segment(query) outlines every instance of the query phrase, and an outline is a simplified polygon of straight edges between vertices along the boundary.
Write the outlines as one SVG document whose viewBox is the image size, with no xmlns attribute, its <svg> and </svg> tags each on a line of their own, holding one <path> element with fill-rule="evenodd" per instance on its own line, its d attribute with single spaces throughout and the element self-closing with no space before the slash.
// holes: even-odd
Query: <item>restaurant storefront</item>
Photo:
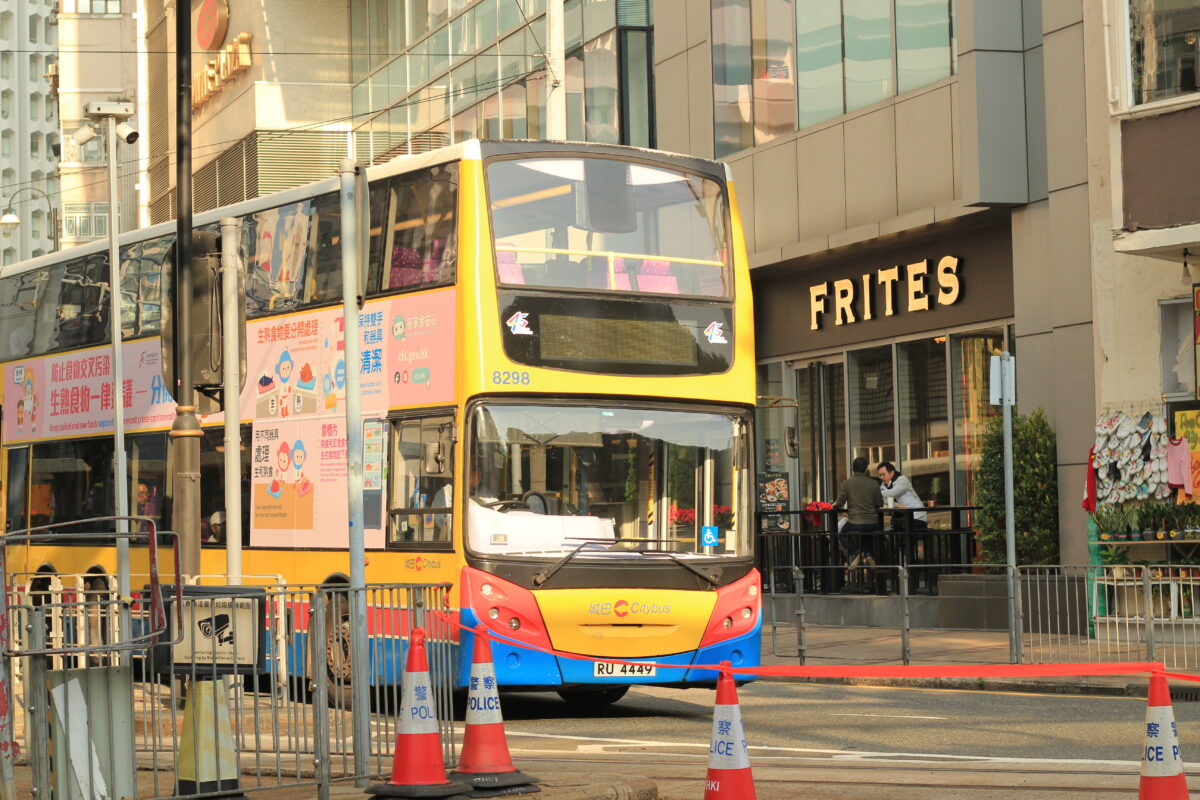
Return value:
<svg viewBox="0 0 1200 800">
<path fill-rule="evenodd" d="M 799 412 L 797 431 L 799 458 L 788 461 L 783 451 L 784 415 L 761 415 L 757 460 L 760 475 L 787 474 L 793 509 L 815 500 L 833 501 L 854 457 L 866 456 L 873 470 L 882 461 L 891 461 L 910 478 L 923 501 L 939 506 L 973 504 L 984 429 L 1000 408 L 989 404 L 990 356 L 1012 349 L 1013 295 L 1011 238 L 1008 214 L 984 214 L 922 234 L 877 239 L 791 264 L 755 269 L 754 279 L 759 367 L 759 394 L 795 398 Z"/>
</svg>

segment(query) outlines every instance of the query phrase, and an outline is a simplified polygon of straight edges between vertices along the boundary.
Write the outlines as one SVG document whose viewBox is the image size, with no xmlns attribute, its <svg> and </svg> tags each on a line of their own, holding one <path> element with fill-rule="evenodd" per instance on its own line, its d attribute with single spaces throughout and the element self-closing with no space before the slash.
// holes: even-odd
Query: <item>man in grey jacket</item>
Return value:
<svg viewBox="0 0 1200 800">
<path fill-rule="evenodd" d="M 895 506 L 902 508 L 925 508 L 923 503 L 913 487 L 911 480 L 905 476 L 890 462 L 880 462 L 878 469 L 878 475 L 882 483 L 881 492 L 883 497 L 893 499 Z M 927 530 L 927 511 L 912 512 L 911 530 Z M 892 529 L 898 531 L 909 530 L 908 525 L 907 514 L 898 514 L 893 517 Z"/>
<path fill-rule="evenodd" d="M 884 505 L 879 483 L 867 474 L 869 463 L 865 457 L 856 457 L 852 463 L 852 475 L 841 484 L 838 496 L 833 505 L 833 509 L 848 508 L 848 522 L 839 530 L 839 543 L 846 551 L 852 567 L 861 561 L 874 565 L 874 560 L 870 553 L 862 553 L 860 558 L 858 539 L 847 534 L 855 532 L 868 532 L 881 530 L 879 511 Z"/>
</svg>

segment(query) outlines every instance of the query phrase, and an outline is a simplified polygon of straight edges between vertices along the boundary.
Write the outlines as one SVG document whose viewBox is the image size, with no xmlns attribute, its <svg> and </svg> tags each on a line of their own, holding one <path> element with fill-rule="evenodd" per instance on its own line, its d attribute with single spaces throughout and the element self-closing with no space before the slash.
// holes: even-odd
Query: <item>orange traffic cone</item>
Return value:
<svg viewBox="0 0 1200 800">
<path fill-rule="evenodd" d="M 454 800 L 466 800 L 472 790 L 469 785 L 448 781 L 446 771 L 425 650 L 425 633 L 420 627 L 411 632 L 407 661 L 402 681 L 402 704 L 399 714 L 393 768 L 389 783 L 369 786 L 367 794 L 385 797 L 420 798 L 450 798 Z"/>
<path fill-rule="evenodd" d="M 450 773 L 450 778 L 474 786 L 473 797 L 495 797 L 539 792 L 541 788 L 533 785 L 538 780 L 517 770 L 513 764 L 506 740 L 489 641 L 485 638 L 483 626 L 479 626 L 475 633 L 463 748 L 457 768 Z"/>
<path fill-rule="evenodd" d="M 706 781 L 704 800 L 755 800 L 756 796 L 734 681 L 730 672 L 723 669 L 720 674 L 717 685 L 709 763 Z M 722 662 L 722 667 L 729 668 L 730 662 Z"/>
<path fill-rule="evenodd" d="M 1150 678 L 1147 707 L 1145 716 L 1146 728 L 1145 744 L 1142 755 L 1139 800 L 1185 800 L 1189 797 L 1168 685 L 1162 673 L 1153 673 Z"/>
</svg>

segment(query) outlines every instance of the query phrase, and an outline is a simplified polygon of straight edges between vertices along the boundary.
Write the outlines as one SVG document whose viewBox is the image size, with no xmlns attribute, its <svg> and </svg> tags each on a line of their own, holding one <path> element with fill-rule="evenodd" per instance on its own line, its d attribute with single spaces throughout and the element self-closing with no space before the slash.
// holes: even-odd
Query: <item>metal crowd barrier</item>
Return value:
<svg viewBox="0 0 1200 800">
<path fill-rule="evenodd" d="M 1200 600 L 1200 567 L 1172 564 L 1151 565 L 1112 565 L 1019 567 L 1025 612 L 1022 627 L 1026 660 L 1030 663 L 1128 661 L 1163 661 L 1169 669 L 1191 669 L 1200 665 L 1200 611 L 1195 607 Z"/>
<path fill-rule="evenodd" d="M 163 586 L 171 625 L 156 630 L 149 590 L 135 592 L 133 605 L 125 605 L 113 592 L 79 591 L 72 579 L 31 594 L 22 586 L 8 592 L 9 656 L 22 665 L 17 707 L 21 710 L 9 745 L 28 766 L 33 797 L 191 798 L 234 787 L 242 792 L 311 786 L 317 798 L 328 798 L 331 784 L 385 776 L 391 772 L 406 644 L 413 627 L 425 628 L 433 689 L 447 765 L 456 762 L 452 699 L 457 635 L 440 615 L 426 613 L 444 608 L 448 585 L 371 585 L 364 589 L 372 663 L 358 666 L 349 663 L 351 588 L 342 585 L 282 586 L 270 578 L 242 587 L 213 586 L 210 576 L 198 588 Z M 369 713 L 369 774 L 354 774 L 354 713 Z M 370 709 L 351 708 L 351 682 L 371 678 Z M 122 631 L 118 622 L 124 611 L 129 629 Z"/>
</svg>

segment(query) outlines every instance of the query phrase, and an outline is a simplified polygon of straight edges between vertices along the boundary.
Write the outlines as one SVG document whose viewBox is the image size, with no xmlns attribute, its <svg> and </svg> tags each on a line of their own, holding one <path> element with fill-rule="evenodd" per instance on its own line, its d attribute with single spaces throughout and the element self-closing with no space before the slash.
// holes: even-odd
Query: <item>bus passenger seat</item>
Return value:
<svg viewBox="0 0 1200 800">
<path fill-rule="evenodd" d="M 625 263 L 623 258 L 614 258 L 613 265 L 614 270 L 613 285 L 609 285 L 608 263 L 607 259 L 598 257 L 590 257 L 590 268 L 588 272 L 588 288 L 599 289 L 610 289 L 624 291 L 630 291 L 631 287 L 629 275 L 625 270 Z"/>
<path fill-rule="evenodd" d="M 637 282 L 639 291 L 670 294 L 680 294 L 677 278 L 671 274 L 670 264 L 665 261 L 653 259 L 646 259 L 640 269 Z"/>
<path fill-rule="evenodd" d="M 387 288 L 392 289 L 418 285 L 423 282 L 422 257 L 417 251 L 411 248 L 399 246 L 394 247 Z"/>
<path fill-rule="evenodd" d="M 507 284 L 525 284 L 526 282 L 523 269 L 517 260 L 517 253 L 511 250 L 500 250 L 496 251 L 497 269 L 500 281 Z M 513 247 L 507 243 L 500 243 L 500 247 Z"/>
</svg>

